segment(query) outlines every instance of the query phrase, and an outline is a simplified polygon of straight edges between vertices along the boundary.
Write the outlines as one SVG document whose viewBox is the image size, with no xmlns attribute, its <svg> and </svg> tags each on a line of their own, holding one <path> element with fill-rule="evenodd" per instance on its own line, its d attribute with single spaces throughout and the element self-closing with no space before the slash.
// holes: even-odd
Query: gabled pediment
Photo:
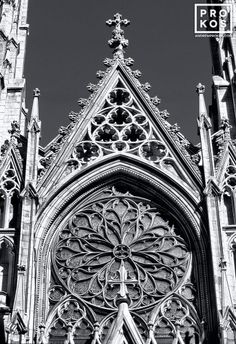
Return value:
<svg viewBox="0 0 236 344">
<path fill-rule="evenodd" d="M 236 329 L 236 317 L 234 311 L 230 308 L 232 307 L 227 306 L 224 313 L 222 314 L 221 323 L 222 329 L 223 327 L 226 332 L 229 331 L 235 331 Z"/>
<path fill-rule="evenodd" d="M 228 143 L 227 141 L 227 146 L 222 153 L 220 162 L 219 162 L 217 170 L 217 179 L 219 183 L 219 185 L 223 185 L 224 182 L 227 177 L 234 174 L 231 169 L 231 166 L 236 166 L 236 151 L 235 147 L 230 140 Z"/>
<path fill-rule="evenodd" d="M 23 165 L 22 158 L 18 149 L 14 143 L 10 142 L 6 142 L 2 148 L 3 149 L 5 149 L 5 153 L 3 155 L 0 166 L 0 176 L 1 184 L 5 185 L 6 183 L 9 192 L 12 190 L 8 188 L 10 188 L 20 190 L 21 182 L 22 184 L 23 172 Z"/>
<path fill-rule="evenodd" d="M 162 169 L 167 175 L 172 177 L 187 187 L 195 190 L 199 187 L 201 178 L 198 167 L 191 159 L 190 144 L 179 131 L 177 125 L 170 125 L 166 120 L 168 115 L 166 111 L 161 111 L 157 108 L 158 98 L 150 98 L 147 91 L 150 87 L 146 84 L 142 85 L 133 74 L 132 70 L 122 60 L 112 61 L 110 67 L 98 85 L 89 84 L 89 88 L 93 93 L 89 100 L 83 99 L 79 101 L 83 109 L 79 115 L 74 113 L 70 114 L 72 124 L 67 127 L 60 128 L 59 140 L 53 143 L 52 152 L 47 157 L 49 162 L 47 167 L 43 169 L 39 186 L 47 189 L 53 184 L 60 183 L 77 169 L 81 170 L 105 158 L 109 155 L 126 155 L 133 156 L 158 169 Z"/>
<path fill-rule="evenodd" d="M 127 303 L 123 303 L 119 305 L 119 310 L 117 316 L 114 320 L 106 337 L 104 341 L 104 344 L 144 344 L 144 342 L 130 313 Z"/>
</svg>

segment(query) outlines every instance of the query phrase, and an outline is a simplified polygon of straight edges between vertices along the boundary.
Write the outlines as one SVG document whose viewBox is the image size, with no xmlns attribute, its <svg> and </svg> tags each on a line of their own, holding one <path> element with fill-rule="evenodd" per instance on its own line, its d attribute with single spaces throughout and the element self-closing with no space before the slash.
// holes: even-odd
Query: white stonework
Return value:
<svg viewBox="0 0 236 344">
<path fill-rule="evenodd" d="M 27 14 L 28 6 L 28 0 L 20 0 L 8 1 L 2 0 L 1 5 L 0 40 L 0 59 L 1 63 L 0 70 L 0 76 L 1 80 L 0 90 L 1 94 L 0 99 L 0 144 L 3 144 L 4 140 L 8 139 L 8 131 L 10 128 L 10 123 L 14 121 L 18 121 L 20 125 L 21 134 L 25 136 L 26 134 L 25 130 L 27 110 L 25 106 L 25 80 L 23 77 L 23 72 L 25 56 L 26 39 L 28 34 Z"/>
<path fill-rule="evenodd" d="M 131 68 L 134 60 L 124 57 L 124 49 L 129 45 L 122 28 L 130 23 L 118 13 L 106 25 L 114 27 L 109 44 L 113 50 L 113 57 L 104 59 L 106 70 L 97 72 L 98 84 L 89 84 L 90 98 L 78 100 L 82 111 L 69 113 L 70 125 L 59 128 L 59 134 L 45 148 L 39 145 L 41 126 L 39 110 L 40 91 L 35 89 L 31 114 L 28 119 L 24 101 L 25 83 L 23 76 L 27 30 L 27 0 L 2 0 L 1 5 L 0 37 L 0 141 L 1 147 L 0 170 L 0 342 L 4 344 L 157 344 L 213 344 L 236 344 L 236 187 L 235 48 L 235 30 L 232 37 L 211 38 L 213 61 L 213 100 L 209 112 L 204 99 L 205 86 L 197 85 L 199 104 L 198 124 L 200 144 L 194 146 L 179 132 L 179 127 L 168 122 L 168 111 L 159 109 L 160 99 L 149 95 L 150 85 L 139 81 L 142 72 Z"/>
</svg>

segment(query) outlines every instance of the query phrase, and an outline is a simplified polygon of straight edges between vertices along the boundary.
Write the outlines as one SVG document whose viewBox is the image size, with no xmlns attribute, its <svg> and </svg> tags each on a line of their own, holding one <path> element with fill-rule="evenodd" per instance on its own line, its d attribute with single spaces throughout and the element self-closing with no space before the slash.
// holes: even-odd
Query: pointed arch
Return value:
<svg viewBox="0 0 236 344">
<path fill-rule="evenodd" d="M 78 173 L 78 175 L 71 178 L 69 182 L 58 188 L 50 196 L 41 208 L 35 227 L 36 245 L 35 249 L 37 265 L 37 288 L 36 293 L 39 293 L 39 298 L 47 294 L 47 288 L 51 275 L 50 263 L 51 261 L 51 246 L 63 225 L 72 217 L 76 210 L 89 202 L 105 188 L 113 186 L 118 187 L 124 193 L 125 190 L 135 194 L 139 198 L 148 198 L 152 204 L 158 204 L 161 210 L 165 209 L 166 215 L 171 221 L 180 225 L 182 234 L 189 244 L 193 257 L 193 262 L 195 273 L 195 282 L 197 286 L 198 294 L 198 305 L 201 315 L 211 319 L 211 311 L 204 300 L 206 292 L 210 295 L 209 288 L 210 281 L 207 273 L 209 267 L 206 266 L 207 258 L 207 247 L 208 237 L 202 224 L 199 220 L 201 211 L 199 207 L 199 213 L 195 211 L 196 207 L 197 197 L 193 194 L 173 181 L 168 183 L 166 181 L 168 177 L 160 173 L 154 173 L 150 166 L 148 170 L 134 164 L 132 159 L 110 159 L 108 164 L 102 167 L 99 165 L 95 170 L 91 169 L 89 174 Z M 45 320 L 46 314 L 49 306 L 45 299 L 40 305 L 36 297 L 35 313 L 36 315 L 36 325 Z M 41 289 L 43 279 L 45 287 Z"/>
<path fill-rule="evenodd" d="M 99 162 L 95 166 L 91 166 L 85 171 L 78 171 L 65 182 L 61 184 L 57 183 L 51 192 L 44 198 L 37 216 L 38 220 L 35 227 L 36 237 L 41 238 L 45 236 L 47 231 L 46 229 L 55 219 L 64 209 L 74 208 L 78 202 L 80 196 L 80 201 L 89 194 L 92 194 L 102 186 L 111 184 L 120 180 L 129 184 L 141 192 L 145 192 L 154 198 L 158 197 L 162 199 L 166 206 L 170 208 L 175 204 L 175 206 L 172 210 L 177 212 L 176 216 L 182 217 L 183 211 L 185 219 L 189 220 L 194 228 L 194 232 L 189 232 L 193 237 L 193 241 L 201 236 L 201 239 L 207 241 L 209 237 L 204 226 L 199 225 L 198 214 L 202 214 L 202 208 L 197 205 L 201 201 L 197 189 L 186 187 L 186 185 L 177 181 L 161 170 L 157 170 L 148 164 L 142 162 L 137 158 L 127 156 L 108 156 L 105 161 Z M 38 224 L 40 223 L 46 223 L 46 227 Z M 36 248 L 40 242 L 36 241 Z M 48 213 L 47 209 L 50 209 L 50 213 Z"/>
<path fill-rule="evenodd" d="M 44 326 L 44 337 L 48 340 L 50 344 L 59 343 L 64 343 L 65 340 L 70 338 L 70 335 L 74 340 L 76 344 L 79 339 L 79 344 L 86 343 L 91 340 L 94 330 L 95 319 L 94 316 L 83 301 L 79 300 L 74 297 L 67 296 L 66 298 L 57 302 L 50 311 L 50 313 Z M 55 295 L 58 293 L 55 291 Z"/>
<path fill-rule="evenodd" d="M 14 244 L 12 238 L 11 238 L 6 235 L 4 235 L 0 237 L 0 293 L 1 297 L 0 302 L 1 306 L 12 306 L 12 302 L 13 302 L 12 298 L 13 290 L 14 278 L 15 256 Z"/>
<path fill-rule="evenodd" d="M 150 321 L 153 325 L 155 338 L 156 338 L 158 343 L 164 343 L 170 341 L 170 344 L 175 339 L 177 343 L 186 343 L 199 344 L 203 343 L 204 335 L 203 327 L 196 311 L 192 303 L 185 299 L 182 295 L 174 293 L 160 304 L 154 309 L 151 316 Z"/>
</svg>

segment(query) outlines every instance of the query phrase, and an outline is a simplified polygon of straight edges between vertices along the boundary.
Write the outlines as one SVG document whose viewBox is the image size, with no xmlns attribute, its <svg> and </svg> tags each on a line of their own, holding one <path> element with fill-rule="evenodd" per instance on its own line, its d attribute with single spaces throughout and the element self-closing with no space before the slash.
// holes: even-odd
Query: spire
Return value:
<svg viewBox="0 0 236 344">
<path fill-rule="evenodd" d="M 111 19 L 107 20 L 106 23 L 109 26 L 115 26 L 115 28 L 112 32 L 113 37 L 108 41 L 109 47 L 114 48 L 113 55 L 115 57 L 117 57 L 123 59 L 124 57 L 124 49 L 122 48 L 126 48 L 128 46 L 129 42 L 124 36 L 124 30 L 121 29 L 121 26 L 128 26 L 130 23 L 130 21 L 126 19 L 122 19 L 122 15 L 118 13 L 116 13 L 113 20 Z"/>
<path fill-rule="evenodd" d="M 31 121 L 33 118 L 37 120 L 39 119 L 39 101 L 40 91 L 37 87 L 36 89 L 34 89 L 33 93 L 34 99 L 33 97 L 33 102 L 31 114 Z"/>
<path fill-rule="evenodd" d="M 199 107 L 198 123 L 199 131 L 201 142 L 202 160 L 204 172 L 205 182 L 205 186 L 207 186 L 209 181 L 210 177 L 214 176 L 214 163 L 212 146 L 211 131 L 211 123 L 207 110 L 204 95 L 205 90 L 205 86 L 200 83 L 196 86 L 196 91 L 198 95 Z"/>
</svg>

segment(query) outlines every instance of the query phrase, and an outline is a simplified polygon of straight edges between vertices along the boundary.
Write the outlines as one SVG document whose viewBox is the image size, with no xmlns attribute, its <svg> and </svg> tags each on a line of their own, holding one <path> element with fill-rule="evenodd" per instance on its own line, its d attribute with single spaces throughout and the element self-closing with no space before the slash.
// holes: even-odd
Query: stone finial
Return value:
<svg viewBox="0 0 236 344">
<path fill-rule="evenodd" d="M 196 92 L 199 94 L 203 94 L 205 91 L 205 86 L 200 83 L 196 86 Z"/>
<path fill-rule="evenodd" d="M 12 143 L 17 146 L 20 147 L 21 144 L 20 144 L 18 140 L 20 137 L 20 126 L 18 122 L 19 121 L 14 120 L 11 124 L 11 129 L 9 130 L 8 131 L 10 135 L 10 139 L 11 143 Z"/>
<path fill-rule="evenodd" d="M 20 132 L 20 126 L 18 122 L 19 121 L 14 120 L 11 124 L 11 130 L 8 130 L 8 131 L 11 135 L 11 137 L 15 136 L 19 136 Z"/>
<path fill-rule="evenodd" d="M 40 90 L 37 88 L 36 87 L 33 91 L 33 101 L 31 113 L 31 119 L 33 119 L 33 118 L 38 120 L 39 118 L 39 99 L 38 99 L 40 95 Z"/>
<path fill-rule="evenodd" d="M 205 100 L 204 94 L 205 90 L 205 86 L 200 83 L 196 86 L 196 91 L 198 95 L 198 111 L 199 109 L 198 118 L 198 127 L 201 128 L 205 127 L 205 128 L 209 129 L 211 128 L 211 124 L 206 105 Z"/>
<path fill-rule="evenodd" d="M 229 119 L 223 116 L 222 116 L 221 120 L 220 127 L 221 128 L 225 130 L 229 129 L 228 130 L 232 128 L 232 127 L 229 122 Z"/>
<path fill-rule="evenodd" d="M 93 339 L 91 344 L 101 344 L 101 342 L 99 338 L 100 336 L 99 334 L 100 326 L 98 322 L 94 323 L 94 334 Z"/>
<path fill-rule="evenodd" d="M 40 95 L 40 90 L 37 88 L 36 87 L 33 91 L 33 96 L 35 97 L 39 97 Z"/>
<path fill-rule="evenodd" d="M 48 343 L 45 333 L 45 329 L 46 327 L 44 323 L 41 323 L 39 326 L 39 337 L 37 343 L 38 344 L 46 344 Z"/>
<path fill-rule="evenodd" d="M 115 26 L 115 28 L 112 32 L 113 37 L 108 41 L 109 46 L 114 49 L 114 57 L 118 57 L 123 58 L 124 56 L 124 52 L 123 48 L 127 47 L 129 43 L 127 39 L 126 40 L 124 36 L 124 32 L 121 28 L 121 26 L 126 26 L 130 24 L 130 21 L 126 19 L 122 19 L 122 15 L 118 13 L 114 14 L 114 19 L 110 19 L 105 22 L 109 26 Z"/>
</svg>

